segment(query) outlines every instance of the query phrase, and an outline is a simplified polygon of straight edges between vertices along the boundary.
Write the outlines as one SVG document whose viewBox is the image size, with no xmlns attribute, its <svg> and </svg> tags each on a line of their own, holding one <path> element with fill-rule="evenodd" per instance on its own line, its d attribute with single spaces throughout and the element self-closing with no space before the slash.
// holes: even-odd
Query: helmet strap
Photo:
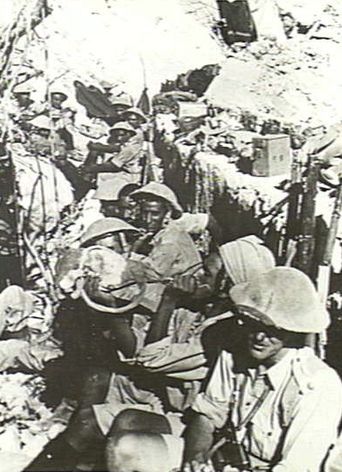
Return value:
<svg viewBox="0 0 342 472">
<path fill-rule="evenodd" d="M 169 224 L 172 219 L 172 210 L 168 210 L 165 215 L 163 221 L 162 225 L 164 229 L 168 224 Z"/>
<path fill-rule="evenodd" d="M 128 255 L 130 250 L 129 245 L 128 245 L 126 236 L 123 231 L 119 231 L 118 234 L 121 246 L 122 246 L 123 253 L 126 255 Z"/>
</svg>

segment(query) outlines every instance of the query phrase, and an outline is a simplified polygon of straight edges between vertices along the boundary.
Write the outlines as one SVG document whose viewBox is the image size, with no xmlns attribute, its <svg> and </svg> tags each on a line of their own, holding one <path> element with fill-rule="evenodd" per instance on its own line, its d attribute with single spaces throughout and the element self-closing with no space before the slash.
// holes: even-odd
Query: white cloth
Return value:
<svg viewBox="0 0 342 472">
<path fill-rule="evenodd" d="M 335 441 L 342 410 L 342 384 L 335 371 L 318 359 L 309 347 L 290 351 L 284 358 L 266 371 L 266 378 L 271 387 L 269 393 L 252 419 L 250 426 L 241 432 L 253 466 L 269 465 L 280 445 L 280 461 L 272 468 L 272 472 L 318 472 L 330 446 Z M 233 391 L 237 393 L 238 399 L 233 410 L 233 421 L 236 425 L 249 413 L 253 403 L 253 383 L 256 373 L 255 369 L 248 369 L 240 373 L 234 372 L 233 357 L 224 351 L 219 358 L 205 392 L 198 395 L 192 409 L 208 417 L 217 428 L 222 427 L 227 419 L 230 401 Z"/>
<path fill-rule="evenodd" d="M 190 234 L 200 234 L 204 232 L 208 226 L 209 216 L 207 213 L 198 213 L 194 214 L 188 213 L 184 213 L 180 218 L 173 220 L 169 223 L 170 226 L 174 226 L 181 230 L 182 230 Z"/>
</svg>

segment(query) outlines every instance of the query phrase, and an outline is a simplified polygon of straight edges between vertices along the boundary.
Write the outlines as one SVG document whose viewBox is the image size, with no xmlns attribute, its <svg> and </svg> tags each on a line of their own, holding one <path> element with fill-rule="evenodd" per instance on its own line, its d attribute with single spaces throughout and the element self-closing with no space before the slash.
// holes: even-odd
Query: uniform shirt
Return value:
<svg viewBox="0 0 342 472">
<path fill-rule="evenodd" d="M 335 445 L 330 454 L 326 464 L 325 463 L 324 472 L 341 472 L 342 470 L 342 436 L 340 435 Z"/>
<path fill-rule="evenodd" d="M 64 129 L 62 128 L 68 129 L 71 133 L 73 130 L 73 126 L 75 114 L 75 111 L 68 107 L 64 107 L 60 109 L 54 108 L 48 103 L 45 107 L 44 114 L 50 117 L 54 125 L 54 130 Z"/>
<path fill-rule="evenodd" d="M 151 248 L 147 257 L 139 254 L 132 253 L 130 259 L 140 261 L 155 273 L 155 283 L 147 284 L 144 296 L 140 304 L 154 313 L 157 311 L 166 287 L 165 283 L 159 282 L 177 275 L 188 273 L 194 273 L 202 268 L 202 262 L 201 257 L 189 234 L 184 231 L 170 225 L 161 230 L 154 236 L 150 242 Z M 120 291 L 120 297 L 124 299 L 131 299 L 130 288 Z M 130 279 L 135 279 L 134 269 L 130 271 Z"/>
<path fill-rule="evenodd" d="M 238 433 L 245 446 L 254 469 L 271 467 L 272 472 L 318 472 L 321 464 L 331 444 L 335 441 L 342 410 L 342 386 L 336 372 L 317 358 L 309 347 L 300 349 L 292 349 L 276 364 L 266 371 L 263 382 L 269 386 L 269 392 L 249 424 Z M 216 428 L 220 428 L 225 424 L 233 395 L 236 400 L 232 409 L 232 420 L 236 426 L 244 419 L 262 392 L 256 390 L 256 369 L 234 370 L 233 355 L 223 351 L 218 360 L 205 392 L 198 395 L 192 408 L 210 419 Z"/>
<path fill-rule="evenodd" d="M 143 149 L 143 141 L 140 136 L 137 135 L 130 139 L 126 144 L 122 146 L 120 152 L 112 156 L 108 160 L 108 162 L 112 162 L 115 166 L 122 170 L 122 173 L 127 173 L 135 177 L 139 181 L 140 176 L 141 172 L 140 159 Z"/>
<path fill-rule="evenodd" d="M 152 249 L 148 256 L 143 259 L 148 264 L 160 275 L 162 279 L 185 273 L 191 273 L 197 270 L 201 265 L 201 257 L 189 234 L 184 231 L 174 227 L 168 226 L 158 232 L 151 241 Z M 143 302 L 144 306 L 155 312 L 159 305 L 166 286 L 161 283 L 148 285 Z"/>
<path fill-rule="evenodd" d="M 121 181 L 125 181 L 128 183 L 139 183 L 141 178 L 141 166 L 140 161 L 143 151 L 143 140 L 142 135 L 138 134 L 129 140 L 126 144 L 122 146 L 119 152 L 105 157 L 98 164 L 105 162 L 111 162 L 120 169 L 116 172 L 101 172 L 97 174 L 97 187 L 99 188 L 107 180 L 112 180 L 114 185 L 117 180 Z"/>
</svg>

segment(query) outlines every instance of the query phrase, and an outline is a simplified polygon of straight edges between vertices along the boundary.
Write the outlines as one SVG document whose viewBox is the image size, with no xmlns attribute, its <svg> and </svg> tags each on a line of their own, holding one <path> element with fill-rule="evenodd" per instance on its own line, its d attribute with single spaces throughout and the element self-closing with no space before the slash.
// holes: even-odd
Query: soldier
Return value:
<svg viewBox="0 0 342 472">
<path fill-rule="evenodd" d="M 9 114 L 14 121 L 19 124 L 22 129 L 27 130 L 26 122 L 34 118 L 38 114 L 42 111 L 36 103 L 31 99 L 32 90 L 31 86 L 30 86 L 25 83 L 17 85 L 14 89 L 13 94 L 16 101 L 10 106 Z"/>
<path fill-rule="evenodd" d="M 122 113 L 122 118 L 128 122 L 134 129 L 138 129 L 142 127 L 142 125 L 147 123 L 147 119 L 143 112 L 138 108 L 134 107 L 131 107 Z"/>
<path fill-rule="evenodd" d="M 112 105 L 112 114 L 110 118 L 109 120 L 108 118 L 108 123 L 112 126 L 116 123 L 120 122 L 123 118 L 122 114 L 127 110 L 132 107 L 133 103 L 132 104 L 132 99 L 128 95 L 114 96 L 111 95 L 109 98 Z"/>
<path fill-rule="evenodd" d="M 342 410 L 342 386 L 336 372 L 315 356 L 311 348 L 304 347 L 305 333 L 319 333 L 329 325 L 329 315 L 321 305 L 313 285 L 306 275 L 293 268 L 278 267 L 262 274 L 256 279 L 236 285 L 230 292 L 244 335 L 244 341 L 235 352 L 222 351 L 203 393 L 198 395 L 192 407 L 193 416 L 185 432 L 185 447 L 182 471 L 187 472 L 223 471 L 228 472 L 268 470 L 274 472 L 318 472 L 331 444 L 335 441 Z M 107 446 L 108 465 L 111 472 L 134 471 L 147 472 L 148 468 L 146 463 L 137 464 L 135 458 L 142 456 L 139 445 L 150 443 L 156 458 L 161 453 L 163 458 L 154 470 L 169 471 L 165 466 L 169 459 L 178 468 L 182 459 L 179 444 L 171 442 L 170 427 L 161 416 L 149 419 L 145 411 L 142 424 L 142 413 L 126 409 L 114 422 Z M 217 431 L 224 440 L 218 443 Z M 125 453 L 125 469 L 121 463 Z M 168 445 L 169 454 L 165 454 Z M 214 468 L 209 458 L 214 462 Z"/>
<path fill-rule="evenodd" d="M 132 184 L 128 183 L 124 180 L 114 179 L 107 178 L 100 183 L 94 195 L 94 198 L 100 200 L 101 207 L 100 208 L 101 213 L 106 217 L 117 217 L 132 223 L 134 223 L 135 203 L 130 196 L 131 193 L 138 188 L 138 184 Z"/>
<path fill-rule="evenodd" d="M 98 175 L 98 186 L 104 180 L 108 178 L 123 179 L 128 182 L 135 183 L 139 182 L 141 173 L 140 164 L 140 159 L 143 143 L 135 140 L 136 132 L 127 122 L 118 122 L 109 131 L 108 145 L 96 146 L 92 146 L 88 157 L 83 169 L 86 172 Z"/>
<path fill-rule="evenodd" d="M 40 115 L 27 122 L 30 125 L 31 129 L 27 146 L 30 151 L 35 155 L 48 156 L 58 159 L 66 155 L 66 143 L 53 129 L 52 121 L 46 115 Z"/>
<path fill-rule="evenodd" d="M 329 315 L 321 305 L 313 285 L 307 276 L 293 268 L 278 267 L 248 282 L 236 285 L 230 292 L 237 313 L 246 333 L 246 343 L 236 354 L 223 351 L 218 360 L 205 391 L 198 396 L 192 408 L 195 413 L 185 435 L 184 471 L 199 471 L 208 458 L 215 439 L 215 430 L 228 426 L 235 432 L 241 452 L 245 454 L 246 462 L 244 466 L 230 462 L 232 457 L 223 458 L 232 470 L 261 470 L 299 472 L 305 471 L 318 472 L 329 448 L 335 440 L 342 409 L 342 390 L 341 383 L 335 371 L 315 356 L 311 348 L 305 347 L 305 333 L 318 333 L 326 329 L 329 323 Z"/>
</svg>

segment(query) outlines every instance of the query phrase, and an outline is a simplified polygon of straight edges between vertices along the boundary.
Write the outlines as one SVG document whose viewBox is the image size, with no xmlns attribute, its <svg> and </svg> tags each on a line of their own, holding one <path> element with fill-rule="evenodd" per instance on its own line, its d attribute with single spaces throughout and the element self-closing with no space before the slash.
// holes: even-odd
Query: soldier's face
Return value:
<svg viewBox="0 0 342 472">
<path fill-rule="evenodd" d="M 66 100 L 64 96 L 65 95 L 59 94 L 52 94 L 51 97 L 51 103 L 52 107 L 57 109 L 61 109 L 62 107 L 63 102 Z"/>
<path fill-rule="evenodd" d="M 166 206 L 163 202 L 155 201 L 144 201 L 141 206 L 141 221 L 143 226 L 147 231 L 151 233 L 155 233 L 162 229 L 165 216 L 167 212 Z"/>
<path fill-rule="evenodd" d="M 142 119 L 137 115 L 134 113 L 130 113 L 132 114 L 127 115 L 127 120 L 130 125 L 135 129 L 139 128 L 140 127 L 142 123 Z"/>
<path fill-rule="evenodd" d="M 123 254 L 123 248 L 121 244 L 120 238 L 118 233 L 109 233 L 96 240 L 96 244 L 110 249 L 118 253 L 119 254 Z"/>
<path fill-rule="evenodd" d="M 118 205 L 119 201 L 118 200 L 114 200 L 112 201 L 101 201 L 101 210 L 102 214 L 106 217 L 120 217 L 121 215 L 119 204 Z"/>
<path fill-rule="evenodd" d="M 119 217 L 128 222 L 132 221 L 135 206 L 135 202 L 128 196 L 120 197 L 120 200 L 106 201 L 101 201 L 101 210 L 105 217 Z"/>
<path fill-rule="evenodd" d="M 251 321 L 247 321 L 245 324 L 247 330 L 248 342 L 248 350 L 250 355 L 255 361 L 268 367 L 278 362 L 283 356 L 287 350 L 285 347 L 283 332 L 275 328 L 265 325 L 262 323 Z"/>
</svg>

